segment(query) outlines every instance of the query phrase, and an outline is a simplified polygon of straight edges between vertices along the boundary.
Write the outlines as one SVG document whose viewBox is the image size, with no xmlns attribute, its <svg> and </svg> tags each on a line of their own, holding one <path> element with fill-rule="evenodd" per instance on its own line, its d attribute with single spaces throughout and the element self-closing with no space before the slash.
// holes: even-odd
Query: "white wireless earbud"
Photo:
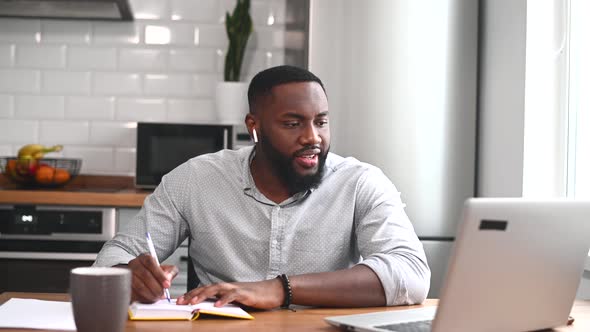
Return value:
<svg viewBox="0 0 590 332">
<path fill-rule="evenodd" d="M 257 143 L 258 143 L 258 140 L 257 133 L 255 129 L 252 130 L 253 138 L 254 142 Z"/>
</svg>

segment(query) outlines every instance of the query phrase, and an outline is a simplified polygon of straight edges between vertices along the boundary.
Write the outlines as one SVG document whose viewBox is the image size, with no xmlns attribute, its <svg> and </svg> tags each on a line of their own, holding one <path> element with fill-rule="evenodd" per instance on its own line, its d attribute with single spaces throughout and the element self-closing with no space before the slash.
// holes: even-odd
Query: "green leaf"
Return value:
<svg viewBox="0 0 590 332">
<path fill-rule="evenodd" d="M 224 80 L 229 81 L 239 81 L 246 47 L 249 38 L 253 31 L 253 26 L 251 17 L 249 12 L 250 8 L 250 0 L 238 0 L 232 14 L 226 11 L 226 20 L 225 22 L 226 32 L 229 42 L 228 49 L 225 57 L 224 74 Z"/>
</svg>

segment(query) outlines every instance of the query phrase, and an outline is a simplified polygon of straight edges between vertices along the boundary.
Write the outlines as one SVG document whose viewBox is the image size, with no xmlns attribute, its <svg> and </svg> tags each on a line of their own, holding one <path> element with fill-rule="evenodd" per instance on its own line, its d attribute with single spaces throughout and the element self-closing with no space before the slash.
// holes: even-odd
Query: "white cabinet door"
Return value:
<svg viewBox="0 0 590 332">
<path fill-rule="evenodd" d="M 454 242 L 448 241 L 421 241 L 423 245 L 431 272 L 431 279 L 430 290 L 428 294 L 428 298 L 439 298 L 441 289 L 445 278 Z"/>
</svg>

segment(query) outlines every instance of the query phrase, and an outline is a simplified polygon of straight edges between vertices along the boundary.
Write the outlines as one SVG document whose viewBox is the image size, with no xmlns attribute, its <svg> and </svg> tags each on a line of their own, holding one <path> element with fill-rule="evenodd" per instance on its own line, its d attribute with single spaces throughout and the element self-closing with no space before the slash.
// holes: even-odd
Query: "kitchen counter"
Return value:
<svg viewBox="0 0 590 332">
<path fill-rule="evenodd" d="M 141 207 L 145 198 L 151 193 L 151 191 L 138 189 L 134 187 L 133 177 L 117 176 L 106 176 L 80 175 L 65 186 L 61 188 L 30 188 L 19 186 L 11 182 L 0 173 L 0 204 L 58 205 L 98 206 L 121 207 Z"/>
</svg>

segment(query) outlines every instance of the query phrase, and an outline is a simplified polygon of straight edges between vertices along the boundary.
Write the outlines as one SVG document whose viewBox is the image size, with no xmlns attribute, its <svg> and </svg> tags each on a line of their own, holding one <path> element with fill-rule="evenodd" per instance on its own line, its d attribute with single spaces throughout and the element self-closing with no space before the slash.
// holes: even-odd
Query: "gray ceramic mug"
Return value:
<svg viewBox="0 0 590 332">
<path fill-rule="evenodd" d="M 131 271 L 125 268 L 105 267 L 83 267 L 72 269 L 70 273 L 70 291 L 72 302 L 72 307 L 77 331 L 82 332 L 120 332 L 124 331 L 127 318 L 131 294 Z"/>
</svg>

